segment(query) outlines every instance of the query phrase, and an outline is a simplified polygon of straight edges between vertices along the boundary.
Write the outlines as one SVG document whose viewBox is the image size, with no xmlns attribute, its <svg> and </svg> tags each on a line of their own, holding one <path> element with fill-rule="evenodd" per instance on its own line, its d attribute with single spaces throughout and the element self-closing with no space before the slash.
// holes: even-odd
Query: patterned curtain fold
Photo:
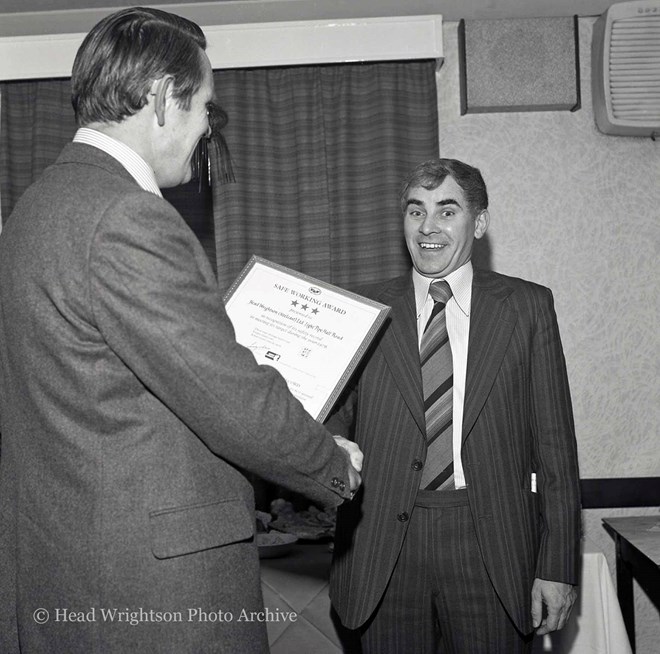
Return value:
<svg viewBox="0 0 660 654">
<path fill-rule="evenodd" d="M 402 178 L 419 162 L 438 155 L 437 99 L 434 61 L 405 62 L 218 71 L 214 73 L 217 99 L 230 118 L 223 132 L 231 152 L 236 184 L 213 184 L 216 249 L 220 286 L 227 289 L 253 253 L 326 281 L 346 287 L 393 276 L 410 266 L 402 236 L 398 195 Z"/>
<path fill-rule="evenodd" d="M 0 133 L 0 194 L 2 201 L 2 213 L 5 223 L 15 204 L 24 191 L 59 154 L 64 145 L 72 139 L 76 129 L 75 119 L 70 99 L 70 80 L 43 80 L 20 82 L 7 82 L 0 85 L 2 96 L 2 109 Z"/>
<path fill-rule="evenodd" d="M 437 99 L 434 61 L 418 61 L 215 71 L 216 98 L 230 118 L 223 132 L 231 153 L 236 184 L 213 183 L 213 221 L 209 229 L 202 216 L 210 211 L 208 196 L 195 183 L 165 191 L 201 239 L 213 260 L 213 231 L 220 289 L 227 289 L 253 253 L 346 288 L 398 274 L 410 266 L 402 236 L 398 196 L 401 180 L 416 163 L 438 155 Z M 0 140 L 0 194 L 5 222 L 21 194 L 56 157 L 76 131 L 68 79 L 3 83 Z M 213 179 L 218 180 L 221 161 L 212 161 Z"/>
</svg>

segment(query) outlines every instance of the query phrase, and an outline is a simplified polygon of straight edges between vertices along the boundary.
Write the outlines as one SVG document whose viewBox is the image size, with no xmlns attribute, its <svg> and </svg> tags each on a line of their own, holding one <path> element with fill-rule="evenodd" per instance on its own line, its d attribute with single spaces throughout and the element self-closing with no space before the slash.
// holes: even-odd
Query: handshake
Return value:
<svg viewBox="0 0 660 654">
<path fill-rule="evenodd" d="M 361 478 L 360 473 L 362 469 L 363 459 L 363 454 L 357 444 L 339 435 L 333 435 L 335 441 L 345 452 L 349 460 L 349 466 L 348 471 L 351 497 L 353 497 L 361 485 Z"/>
</svg>

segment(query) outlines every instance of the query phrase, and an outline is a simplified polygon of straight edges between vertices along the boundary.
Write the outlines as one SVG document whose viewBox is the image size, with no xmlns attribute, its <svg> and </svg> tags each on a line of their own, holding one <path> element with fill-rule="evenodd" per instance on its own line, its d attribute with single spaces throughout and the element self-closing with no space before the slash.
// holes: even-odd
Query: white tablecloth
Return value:
<svg viewBox="0 0 660 654">
<path fill-rule="evenodd" d="M 582 567 L 580 591 L 568 623 L 563 630 L 546 635 L 543 639 L 537 638 L 533 652 L 549 652 L 561 654 L 632 654 L 613 582 L 604 554 L 594 546 L 586 542 L 582 557 Z"/>
</svg>

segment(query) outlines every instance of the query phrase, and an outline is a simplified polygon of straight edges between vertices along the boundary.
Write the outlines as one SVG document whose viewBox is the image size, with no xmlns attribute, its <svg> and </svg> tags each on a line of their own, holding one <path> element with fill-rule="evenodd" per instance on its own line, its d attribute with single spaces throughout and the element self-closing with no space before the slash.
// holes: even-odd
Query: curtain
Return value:
<svg viewBox="0 0 660 654">
<path fill-rule="evenodd" d="M 57 80 L 20 81 L 0 84 L 0 92 L 3 104 L 0 119 L 0 184 L 1 214 L 6 221 L 21 195 L 33 181 L 37 179 L 46 167 L 55 161 L 64 146 L 71 141 L 77 128 L 70 98 L 71 90 L 70 79 Z M 213 240 L 211 198 L 208 183 L 200 184 L 196 181 L 179 187 L 163 190 L 163 195 L 175 206 L 198 237 L 212 264 L 215 268 L 215 244 Z"/>
<path fill-rule="evenodd" d="M 0 194 L 2 202 L 2 214 L 6 222 L 18 199 L 29 185 L 55 160 L 66 143 L 72 139 L 76 129 L 75 119 L 70 99 L 70 80 L 44 80 L 24 82 L 7 82 L 0 85 L 2 96 L 2 109 L 0 133 Z"/>
<path fill-rule="evenodd" d="M 218 71 L 214 73 L 217 99 L 230 118 L 223 132 L 230 149 L 236 184 L 213 184 L 213 198 L 218 277 L 222 288 L 227 289 L 253 253 L 345 288 L 403 273 L 410 265 L 403 238 L 398 196 L 403 177 L 419 162 L 439 155 L 435 61 L 419 61 Z"/>
<path fill-rule="evenodd" d="M 213 262 L 215 257 L 221 290 L 227 289 L 253 253 L 346 288 L 396 275 L 408 268 L 409 261 L 403 240 L 398 195 L 402 178 L 419 162 L 438 155 L 438 136 L 435 61 L 417 61 L 215 71 L 216 98 L 230 117 L 223 132 L 231 153 L 236 180 L 235 184 L 213 184 L 213 221 L 210 227 L 200 216 L 210 211 L 208 198 L 195 183 L 165 192 L 197 234 Z M 0 139 L 0 192 L 5 222 L 21 194 L 56 157 L 75 132 L 69 80 L 42 80 L 1 84 L 2 108 Z"/>
</svg>

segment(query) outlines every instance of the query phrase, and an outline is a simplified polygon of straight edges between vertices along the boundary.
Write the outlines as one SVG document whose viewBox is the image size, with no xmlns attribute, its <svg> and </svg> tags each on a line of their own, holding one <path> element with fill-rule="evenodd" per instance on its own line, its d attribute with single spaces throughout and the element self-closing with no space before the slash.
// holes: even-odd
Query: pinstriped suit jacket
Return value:
<svg viewBox="0 0 660 654">
<path fill-rule="evenodd" d="M 536 284 L 490 272 L 474 270 L 463 429 L 462 454 L 470 506 L 485 563 L 496 590 L 520 631 L 531 632 L 530 595 L 534 577 L 576 584 L 578 579 L 580 508 L 576 444 L 566 368 L 550 290 Z M 353 629 L 363 624 L 374 611 L 392 573 L 407 530 L 406 516 L 412 513 L 421 474 L 411 466 L 415 460 L 425 460 L 425 425 L 412 278 L 410 274 L 364 289 L 360 292 L 392 307 L 390 319 L 356 377 L 355 387 L 342 407 L 328 420 L 331 431 L 348 433 L 354 428 L 353 436 L 365 454 L 362 490 L 353 502 L 340 508 L 331 581 L 331 599 L 344 624 Z M 537 473 L 538 493 L 531 493 L 530 476 Z"/>
</svg>

